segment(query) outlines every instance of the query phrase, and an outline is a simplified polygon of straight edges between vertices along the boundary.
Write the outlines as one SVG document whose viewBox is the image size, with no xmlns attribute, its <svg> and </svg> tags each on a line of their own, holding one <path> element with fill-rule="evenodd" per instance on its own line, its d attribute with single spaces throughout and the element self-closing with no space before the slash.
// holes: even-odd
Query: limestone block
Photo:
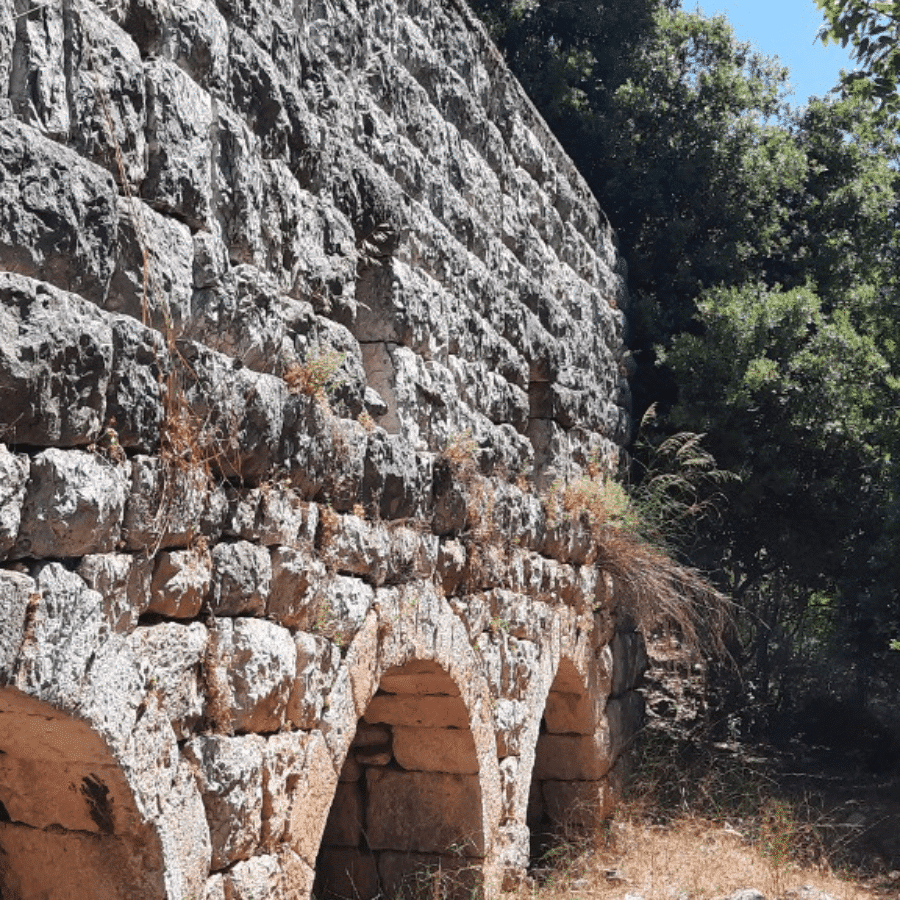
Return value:
<svg viewBox="0 0 900 900">
<path fill-rule="evenodd" d="M 14 45 L 10 44 L 9 73 L 12 77 L 8 83 L 10 101 L 16 115 L 54 138 L 66 138 L 72 124 L 67 96 L 66 73 L 64 61 L 65 25 L 63 7 L 49 7 L 40 16 L 30 15 L 14 19 L 13 39 L 19 60 L 17 66 L 12 66 Z"/>
<path fill-rule="evenodd" d="M 202 900 L 226 900 L 224 883 L 222 874 L 213 874 L 207 881 L 202 896 Z"/>
<path fill-rule="evenodd" d="M 359 781 L 363 774 L 364 770 L 356 759 L 354 753 L 349 753 L 346 758 L 340 772 L 339 779 L 340 782 L 355 782 Z"/>
<path fill-rule="evenodd" d="M 316 398 L 301 394 L 291 394 L 287 399 L 284 414 L 284 427 L 280 457 L 287 462 L 292 486 L 298 490 L 305 499 L 313 499 L 320 495 L 330 476 L 329 471 L 336 455 L 331 424 L 326 411 Z"/>
<path fill-rule="evenodd" d="M 119 241 L 116 267 L 104 305 L 109 311 L 124 314 L 164 334 L 181 335 L 187 324 L 191 311 L 194 249 L 189 228 L 181 222 L 157 212 L 148 204 L 134 197 L 118 199 L 119 227 Z"/>
<path fill-rule="evenodd" d="M 106 317 L 90 303 L 41 283 L 4 271 L 0 276 L 0 407 L 2 411 L 1 432 L 7 441 L 24 444 L 73 446 L 87 444 L 98 437 L 105 421 L 107 386 L 109 382 L 113 353 L 111 329 Z M 2 232 L 4 181 L 0 188 L 0 254 L 6 257 Z M 4 161 L 2 141 L 5 122 L 0 122 L 0 170 Z M 11 256 L 6 265 L 16 266 Z M 16 234 L 28 234 L 21 228 Z"/>
<path fill-rule="evenodd" d="M 337 787 L 322 839 L 323 847 L 358 847 L 363 833 L 364 821 L 363 817 L 364 805 L 362 789 L 358 783 L 340 782 Z"/>
<path fill-rule="evenodd" d="M 158 446 L 165 415 L 164 377 L 169 368 L 169 355 L 162 338 L 155 332 L 126 317 L 116 317 L 111 320 L 113 350 L 111 375 L 106 400 L 106 414 L 108 429 L 101 437 L 101 443 L 152 453 Z"/>
<path fill-rule="evenodd" d="M 392 695 L 378 693 L 372 700 L 365 712 L 364 721 L 374 724 L 380 723 L 428 728 L 446 728 L 469 729 L 469 718 L 465 705 L 460 697 Z"/>
<path fill-rule="evenodd" d="M 299 728 L 307 729 L 316 727 L 322 716 L 325 697 L 328 688 L 333 684 L 341 660 L 340 651 L 331 641 L 324 637 L 298 631 L 294 636 L 297 659 L 297 668 L 296 677 L 288 709 L 288 715 L 292 723 Z"/>
<path fill-rule="evenodd" d="M 122 633 L 129 633 L 136 627 L 139 617 L 147 608 L 149 601 L 149 586 L 151 565 L 147 560 L 122 553 L 88 554 L 82 558 L 76 571 L 90 589 L 98 592 L 102 597 L 105 617 L 113 630 Z"/>
<path fill-rule="evenodd" d="M 0 253 L 8 270 L 46 281 L 61 289 L 75 292 L 90 300 L 100 302 L 106 294 L 115 262 L 108 249 L 116 244 L 117 222 L 115 186 L 109 173 L 13 118 L 0 120 L 0 168 L 5 173 L 0 189 Z M 28 16 L 29 28 L 39 23 Z M 65 327 L 61 320 L 56 327 Z"/>
<path fill-rule="evenodd" d="M 457 774 L 477 774 L 479 769 L 472 732 L 467 729 L 419 728 L 398 726 L 393 729 L 393 754 L 401 768 L 412 771 L 439 772 Z"/>
<path fill-rule="evenodd" d="M 306 761 L 307 735 L 295 732 L 270 735 L 266 741 L 263 766 L 262 846 L 270 852 L 289 838 L 288 830 L 296 786 Z"/>
<path fill-rule="evenodd" d="M 373 898 L 380 894 L 380 883 L 375 857 L 371 852 L 341 847 L 323 847 L 316 869 L 316 884 L 322 886 L 315 889 L 314 896 L 328 898 Z"/>
<path fill-rule="evenodd" d="M 612 813 L 612 796 L 605 781 L 544 781 L 541 785 L 545 810 L 553 825 L 570 834 L 572 829 L 588 829 L 595 828 Z"/>
<path fill-rule="evenodd" d="M 210 0 L 170 0 L 162 34 L 162 55 L 174 62 L 185 71 L 202 87 L 219 97 L 224 96 L 228 59 L 228 26 L 223 16 Z"/>
<path fill-rule="evenodd" d="M 73 3 L 67 28 L 70 79 L 67 90 L 71 115 L 71 126 L 68 138 L 84 156 L 107 168 L 118 181 L 123 175 L 132 192 L 136 192 L 145 176 L 147 151 L 145 82 L 140 52 L 129 36 L 88 0 Z"/>
<path fill-rule="evenodd" d="M 165 622 L 155 625 L 135 628 L 130 639 L 147 690 L 157 692 L 163 709 L 170 719 L 176 735 L 179 739 L 188 738 L 197 729 L 203 714 L 204 699 L 202 695 L 199 674 L 208 639 L 207 629 L 197 622 L 186 625 L 170 622 Z"/>
<path fill-rule="evenodd" d="M 308 732 L 306 748 L 306 763 L 296 784 L 288 834 L 291 847 L 307 865 L 314 867 L 321 842 L 321 837 L 337 784 L 337 775 L 325 739 L 320 731 Z"/>
<path fill-rule="evenodd" d="M 112 631 L 104 613 L 102 597 L 97 592 L 89 590 L 80 578 L 56 562 L 37 565 L 34 571 L 35 593 L 25 640 L 18 655 L 14 683 L 19 690 L 63 709 L 74 711 L 92 723 L 93 729 L 114 745 L 125 741 L 133 727 L 142 692 L 139 672 L 121 637 Z M 12 639 L 22 642 L 22 634 Z"/>
<path fill-rule="evenodd" d="M 256 619 L 238 618 L 233 621 L 233 627 L 223 640 L 225 632 L 219 637 L 219 649 L 227 661 L 227 676 L 233 699 L 232 711 L 234 728 L 241 732 L 275 732 L 285 723 L 297 668 L 296 651 L 292 636 L 286 629 L 267 621 Z"/>
<path fill-rule="evenodd" d="M 214 547 L 211 554 L 212 564 L 212 588 L 210 598 L 210 606 L 216 614 L 229 616 L 250 615 L 262 615 L 271 591 L 272 565 L 268 550 L 244 540 L 233 543 L 220 543 Z"/>
<path fill-rule="evenodd" d="M 278 546 L 271 549 L 272 577 L 271 591 L 266 607 L 266 616 L 284 626 L 294 629 L 308 630 L 313 626 L 317 611 L 315 600 L 315 587 L 327 578 L 324 563 L 313 555 L 309 549 Z"/>
<path fill-rule="evenodd" d="M 384 526 L 377 523 L 370 523 L 354 514 L 332 517 L 333 525 L 322 532 L 322 555 L 327 566 L 343 573 L 360 576 L 377 585 L 383 583 L 387 576 L 391 550 L 390 536 Z"/>
<path fill-rule="evenodd" d="M 148 173 L 142 187 L 142 194 L 153 207 L 165 213 L 173 213 L 187 220 L 192 227 L 201 228 L 209 215 L 211 207 L 210 137 L 212 121 L 211 98 L 177 66 L 165 59 L 153 59 L 145 64 L 149 150 Z"/>
<path fill-rule="evenodd" d="M 258 855 L 236 863 L 223 876 L 226 900 L 269 900 L 282 897 L 281 888 L 283 876 L 277 857 L 269 855 Z"/>
<path fill-rule="evenodd" d="M 18 540 L 13 552 L 16 556 L 59 557 L 78 556 L 93 552 L 107 552 L 115 549 L 119 537 L 130 473 L 128 464 L 115 464 L 96 454 L 74 450 L 67 451 L 51 448 L 38 454 L 32 460 Z"/>
<path fill-rule="evenodd" d="M 466 567 L 467 556 L 465 547 L 460 541 L 452 539 L 446 539 L 439 542 L 438 558 L 436 564 L 436 573 L 439 577 L 445 596 L 451 596 L 455 594 L 462 580 Z"/>
<path fill-rule="evenodd" d="M 258 483 L 264 476 L 269 475 L 280 458 L 279 453 L 284 423 L 287 388 L 281 379 L 244 368 L 236 361 L 191 342 L 180 345 L 183 374 L 188 386 L 185 393 L 191 418 L 197 427 L 196 448 L 222 476 Z"/>
<path fill-rule="evenodd" d="M 594 729 L 591 704 L 587 693 L 565 693 L 553 690 L 548 696 L 544 712 L 544 717 L 548 732 L 555 734 L 580 734 L 584 735 L 592 733 Z"/>
<path fill-rule="evenodd" d="M 365 470 L 363 486 L 363 502 L 375 504 L 382 519 L 416 518 L 425 513 L 429 504 L 431 475 L 430 466 L 423 457 L 417 456 L 407 441 L 400 435 L 389 435 L 379 430 L 370 435 L 365 460 Z"/>
<path fill-rule="evenodd" d="M 30 466 L 28 457 L 11 453 L 4 444 L 0 444 L 0 558 L 4 557 L 14 544 L 19 531 L 22 507 Z"/>
<path fill-rule="evenodd" d="M 32 596 L 37 596 L 35 582 L 26 575 L 8 570 L 0 570 L 0 680 L 8 684 L 12 679 L 23 638 L 27 611 Z"/>
<path fill-rule="evenodd" d="M 156 559 L 150 586 L 149 611 L 174 618 L 191 618 L 197 615 L 210 593 L 212 577 L 210 552 L 196 549 L 161 551 Z"/>
<path fill-rule="evenodd" d="M 217 539 L 222 529 L 222 522 L 227 505 L 224 492 L 213 483 L 200 466 L 184 466 L 157 457 L 137 456 L 132 460 L 131 487 L 123 520 L 122 537 L 127 549 L 135 551 L 162 548 L 188 547 L 201 532 L 211 542 Z"/>
<path fill-rule="evenodd" d="M 389 532 L 390 542 L 390 554 L 388 564 L 388 582 L 397 583 L 412 580 L 422 580 L 431 581 L 436 570 L 439 544 L 437 536 L 407 527 L 393 527 Z"/>
<path fill-rule="evenodd" d="M 601 779 L 607 772 L 611 763 L 611 748 L 609 734 L 604 731 L 595 735 L 541 734 L 538 739 L 533 777 L 538 780 L 581 781 Z"/>
<path fill-rule="evenodd" d="M 285 323 L 280 314 L 279 288 L 269 274 L 249 265 L 235 265 L 208 287 L 194 292 L 190 307 L 191 317 L 186 329 L 186 336 L 203 343 L 213 349 L 240 360 L 252 369 L 279 374 L 283 365 L 282 348 L 286 335 Z"/>
<path fill-rule="evenodd" d="M 375 768 L 366 772 L 367 794 L 366 821 L 368 843 L 373 849 L 382 850 L 447 853 L 457 849 L 465 856 L 482 856 L 484 852 L 484 837 L 481 820 L 481 807 L 479 783 L 477 776 L 418 772 L 404 772 Z"/>
<path fill-rule="evenodd" d="M 530 711 L 527 704 L 522 701 L 501 697 L 496 702 L 493 709 L 498 757 L 517 756 L 522 752 L 521 740 L 525 724 L 530 717 Z"/>
<path fill-rule="evenodd" d="M 193 767 L 209 825 L 212 853 L 211 867 L 213 871 L 219 871 L 239 860 L 247 859 L 258 850 L 261 840 L 263 797 L 263 763 L 264 739 L 255 735 L 232 737 L 217 735 L 200 735 L 189 739 L 182 751 Z"/>
<path fill-rule="evenodd" d="M 410 660 L 401 667 L 388 669 L 382 677 L 378 687 L 387 694 L 437 695 L 453 697 L 460 696 L 459 687 L 442 666 L 429 660 Z"/>
<path fill-rule="evenodd" d="M 315 592 L 314 607 L 316 611 L 311 627 L 313 631 L 320 632 L 345 645 L 349 643 L 361 628 L 375 600 L 375 591 L 370 585 L 357 578 L 341 575 L 336 575 L 319 584 Z"/>
</svg>

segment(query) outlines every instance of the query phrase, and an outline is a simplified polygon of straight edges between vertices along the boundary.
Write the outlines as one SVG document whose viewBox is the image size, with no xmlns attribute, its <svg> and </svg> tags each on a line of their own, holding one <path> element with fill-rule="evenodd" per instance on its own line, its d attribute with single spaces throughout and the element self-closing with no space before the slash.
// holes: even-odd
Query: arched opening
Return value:
<svg viewBox="0 0 900 900">
<path fill-rule="evenodd" d="M 418 660 L 387 670 L 360 722 L 345 761 L 326 825 L 317 861 L 315 897 L 370 900 L 380 894 L 390 898 L 421 896 L 425 890 L 432 897 L 470 897 L 481 883 L 485 849 L 478 761 L 467 709 L 451 676 L 437 663 Z"/>
<path fill-rule="evenodd" d="M 551 852 L 562 844 L 575 844 L 592 833 L 609 814 L 610 799 L 606 777 L 610 764 L 610 745 L 605 719 L 598 718 L 582 677 L 570 661 L 562 660 L 548 695 L 537 742 L 526 819 L 530 834 L 530 866 L 535 867 L 546 861 Z"/>
<path fill-rule="evenodd" d="M 151 828 L 141 819 L 124 776 L 102 738 L 85 723 L 12 689 L 1 689 L 0 694 L 0 897 L 18 900 L 69 900 L 74 897 L 89 897 L 93 900 L 120 900 L 124 897 L 165 898 L 160 842 Z"/>
</svg>

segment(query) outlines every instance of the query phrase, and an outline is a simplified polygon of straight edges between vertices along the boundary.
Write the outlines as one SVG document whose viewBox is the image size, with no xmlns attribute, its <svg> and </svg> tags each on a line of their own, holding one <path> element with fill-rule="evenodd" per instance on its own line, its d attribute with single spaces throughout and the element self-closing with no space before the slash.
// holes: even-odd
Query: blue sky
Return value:
<svg viewBox="0 0 900 900">
<path fill-rule="evenodd" d="M 789 99 L 793 105 L 805 105 L 810 95 L 822 96 L 837 84 L 840 70 L 853 68 L 848 51 L 835 44 L 824 46 L 815 37 L 824 19 L 814 0 L 700 0 L 699 5 L 702 12 L 709 16 L 724 14 L 732 25 L 738 38 L 750 42 L 766 56 L 777 56 L 790 70 L 794 93 Z M 693 0 L 684 0 L 683 9 L 694 9 Z"/>
</svg>

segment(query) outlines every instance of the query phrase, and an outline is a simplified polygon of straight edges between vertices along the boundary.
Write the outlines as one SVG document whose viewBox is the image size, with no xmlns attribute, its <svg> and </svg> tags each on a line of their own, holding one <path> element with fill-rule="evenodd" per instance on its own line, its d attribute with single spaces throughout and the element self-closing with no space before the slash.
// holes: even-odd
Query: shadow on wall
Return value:
<svg viewBox="0 0 900 900">
<path fill-rule="evenodd" d="M 598 726 L 582 679 L 574 665 L 563 659 L 551 686 L 540 727 L 529 794 L 526 820 L 531 836 L 530 867 L 538 866 L 553 856 L 557 848 L 575 843 L 596 831 L 611 812 L 612 799 L 606 777 L 609 769 L 610 752 L 608 731 L 605 721 Z"/>
<path fill-rule="evenodd" d="M 485 849 L 481 794 L 475 745 L 465 704 L 453 679 L 440 665 L 429 661 L 413 661 L 387 671 L 361 720 L 347 756 L 326 825 L 317 862 L 314 897 L 370 900 L 379 895 L 394 897 L 472 897 L 480 888 Z"/>
<path fill-rule="evenodd" d="M 166 896 L 163 880 L 164 867 L 158 840 L 150 828 L 143 824 L 122 772 L 99 735 L 90 726 L 11 688 L 0 690 L 0 896 L 6 900 L 37 900 L 48 897 L 82 897 L 94 900 L 120 900 L 124 897 L 161 900 Z"/>
</svg>

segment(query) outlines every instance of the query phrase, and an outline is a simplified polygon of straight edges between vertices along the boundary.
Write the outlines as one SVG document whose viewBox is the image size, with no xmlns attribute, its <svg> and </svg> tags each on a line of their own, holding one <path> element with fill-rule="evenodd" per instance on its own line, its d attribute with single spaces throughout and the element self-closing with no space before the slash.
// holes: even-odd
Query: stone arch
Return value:
<svg viewBox="0 0 900 900">
<path fill-rule="evenodd" d="M 175 734 L 156 697 L 143 691 L 144 680 L 128 638 L 112 630 L 101 596 L 58 562 L 39 566 L 33 578 L 9 571 L 0 573 L 0 812 L 0 896 L 26 900 L 65 900 L 79 896 L 108 900 L 129 896 L 158 900 L 185 900 L 201 895 L 209 868 L 210 840 L 203 805 L 190 770 L 180 756 Z"/>
<path fill-rule="evenodd" d="M 609 727 L 603 710 L 608 691 L 590 690 L 591 678 L 586 679 L 571 660 L 563 658 L 560 662 L 546 699 L 535 746 L 526 817 L 530 838 L 530 862 L 534 866 L 557 841 L 575 839 L 597 827 L 610 812 L 611 796 L 607 777 L 612 761 Z"/>
<path fill-rule="evenodd" d="M 317 856 L 315 895 L 367 900 L 379 893 L 395 896 L 420 892 L 427 878 L 429 891 L 441 890 L 443 896 L 493 890 L 499 882 L 495 837 L 500 805 L 499 774 L 489 693 L 464 627 L 443 599 L 425 586 L 379 590 L 383 622 L 376 613 L 356 637 L 346 656 L 345 698 L 353 698 L 356 720 L 341 738 L 340 773 Z M 417 591 L 418 607 L 409 604 L 408 590 Z"/>
</svg>

